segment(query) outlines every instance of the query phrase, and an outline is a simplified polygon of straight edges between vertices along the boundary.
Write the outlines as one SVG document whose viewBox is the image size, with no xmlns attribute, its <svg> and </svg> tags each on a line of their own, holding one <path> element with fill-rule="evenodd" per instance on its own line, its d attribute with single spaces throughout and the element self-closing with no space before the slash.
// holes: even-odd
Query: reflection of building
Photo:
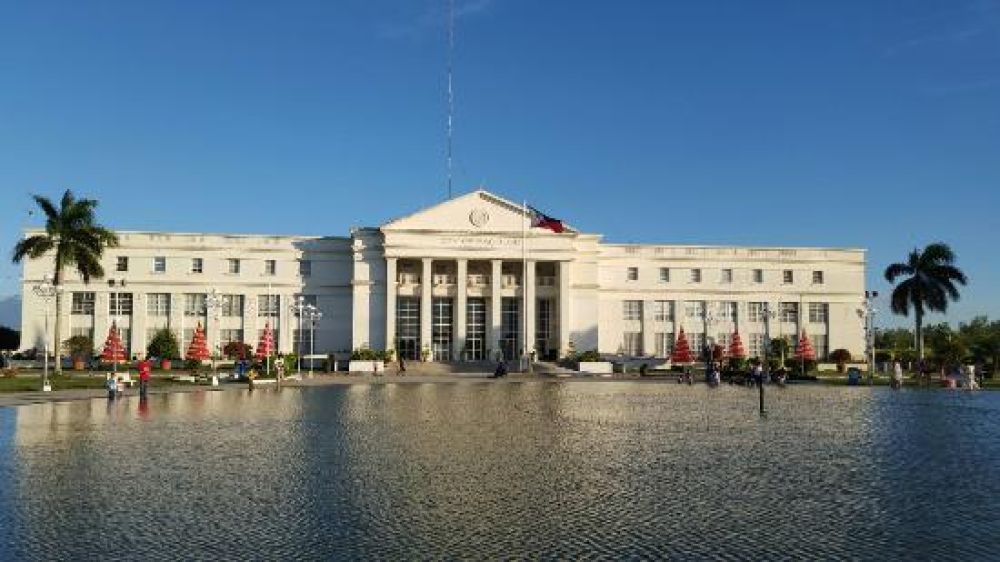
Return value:
<svg viewBox="0 0 1000 562">
<path fill-rule="evenodd" d="M 527 332 L 529 347 L 543 356 L 594 348 L 606 353 L 668 356 L 677 331 L 683 327 L 694 350 L 707 340 L 723 344 L 737 327 L 752 355 L 762 347 L 767 322 L 772 337 L 807 331 L 819 353 L 843 346 L 855 354 L 863 353 L 863 332 L 855 310 L 863 299 L 864 251 L 847 249 L 721 247 L 607 244 L 599 236 L 568 229 L 562 234 L 526 226 L 521 207 L 480 189 L 375 228 L 356 228 L 348 237 L 263 236 L 137 232 L 121 232 L 121 246 L 105 253 L 106 279 L 86 285 L 70 276 L 64 297 L 63 339 L 76 334 L 94 334 L 99 346 L 112 322 L 125 330 L 125 342 L 134 350 L 142 349 L 156 328 L 184 329 L 187 341 L 198 322 L 207 327 L 210 346 L 235 339 L 255 344 L 267 322 L 275 328 L 279 350 L 295 351 L 299 337 L 298 323 L 288 305 L 300 294 L 323 310 L 323 323 L 315 328 L 316 351 L 322 353 L 360 347 L 393 348 L 412 358 L 427 350 L 437 359 L 482 358 L 500 349 L 510 357 L 520 350 Z M 24 265 L 22 342 L 41 347 L 45 309 L 30 290 L 51 268 L 49 260 L 35 260 Z M 220 306 L 206 307 L 206 294 L 215 289 L 224 296 Z M 309 342 L 309 326 L 305 324 L 301 338 Z M 775 315 L 762 313 L 766 302 Z"/>
</svg>

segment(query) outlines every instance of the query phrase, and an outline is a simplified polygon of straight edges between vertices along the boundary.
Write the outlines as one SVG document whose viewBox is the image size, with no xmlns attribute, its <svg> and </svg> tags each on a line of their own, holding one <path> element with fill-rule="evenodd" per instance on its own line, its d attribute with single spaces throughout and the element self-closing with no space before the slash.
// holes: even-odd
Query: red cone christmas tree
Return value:
<svg viewBox="0 0 1000 562">
<path fill-rule="evenodd" d="M 746 358 L 746 353 L 740 336 L 737 329 L 733 334 L 728 351 L 729 357 L 739 359 Z"/>
<path fill-rule="evenodd" d="M 210 356 L 204 331 L 199 323 L 196 329 L 186 354 L 186 360 L 192 360 L 203 361 L 208 359 Z"/>
<path fill-rule="evenodd" d="M 799 339 L 796 349 L 796 359 L 811 361 L 816 359 L 815 351 L 805 330 L 803 330 Z"/>
<path fill-rule="evenodd" d="M 684 333 L 683 327 L 681 328 L 677 336 L 673 352 L 671 358 L 672 363 L 690 363 L 695 362 L 691 352 L 690 346 Z"/>
</svg>

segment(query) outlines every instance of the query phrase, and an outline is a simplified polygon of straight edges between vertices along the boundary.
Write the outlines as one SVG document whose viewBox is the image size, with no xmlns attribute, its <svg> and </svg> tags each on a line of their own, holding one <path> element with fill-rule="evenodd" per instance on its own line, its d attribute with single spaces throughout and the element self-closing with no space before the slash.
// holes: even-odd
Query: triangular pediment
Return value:
<svg viewBox="0 0 1000 562">
<path fill-rule="evenodd" d="M 512 202 L 481 189 L 471 192 L 403 217 L 389 221 L 381 227 L 381 231 L 424 231 L 447 232 L 520 233 L 527 223 L 522 205 Z M 567 232 L 574 232 L 567 227 Z"/>
</svg>

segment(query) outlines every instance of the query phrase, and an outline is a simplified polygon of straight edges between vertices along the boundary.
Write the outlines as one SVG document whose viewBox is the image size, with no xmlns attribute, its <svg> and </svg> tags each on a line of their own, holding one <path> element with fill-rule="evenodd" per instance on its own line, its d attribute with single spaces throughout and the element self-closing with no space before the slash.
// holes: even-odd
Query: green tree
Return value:
<svg viewBox="0 0 1000 562">
<path fill-rule="evenodd" d="M 958 300 L 960 296 L 956 284 L 965 285 L 967 281 L 963 272 L 954 266 L 955 255 L 946 243 L 931 243 L 922 250 L 914 249 L 909 255 L 906 263 L 893 263 L 887 267 L 884 274 L 887 281 L 894 284 L 897 279 L 905 277 L 894 289 L 891 298 L 891 309 L 896 314 L 908 316 L 911 306 L 914 311 L 917 355 L 920 359 L 924 357 L 923 320 L 927 311 L 946 312 L 949 300 Z"/>
<path fill-rule="evenodd" d="M 177 339 L 171 330 L 167 328 L 161 328 L 155 332 L 147 346 L 147 355 L 151 357 L 155 357 L 159 359 L 176 359 L 180 358 L 179 345 Z"/>
<path fill-rule="evenodd" d="M 20 263 L 26 258 L 37 259 L 51 253 L 53 257 L 53 283 L 57 290 L 55 300 L 55 323 L 54 354 L 57 359 L 55 369 L 57 374 L 63 370 L 59 359 L 61 342 L 58 336 L 61 332 L 62 314 L 62 294 L 59 290 L 64 281 L 64 270 L 73 266 L 87 284 L 91 279 L 103 277 L 104 271 L 100 261 L 105 248 L 117 246 L 118 238 L 114 233 L 97 223 L 95 219 L 96 199 L 77 199 L 70 190 L 66 190 L 57 208 L 49 198 L 34 194 L 33 199 L 45 214 L 45 233 L 28 236 L 18 241 L 13 250 L 13 263 Z"/>
<path fill-rule="evenodd" d="M 992 364 L 994 373 L 1000 365 L 1000 321 L 989 322 L 986 316 L 977 316 L 967 324 L 960 324 L 958 332 L 968 347 L 975 361 L 984 363 L 988 362 Z"/>
</svg>

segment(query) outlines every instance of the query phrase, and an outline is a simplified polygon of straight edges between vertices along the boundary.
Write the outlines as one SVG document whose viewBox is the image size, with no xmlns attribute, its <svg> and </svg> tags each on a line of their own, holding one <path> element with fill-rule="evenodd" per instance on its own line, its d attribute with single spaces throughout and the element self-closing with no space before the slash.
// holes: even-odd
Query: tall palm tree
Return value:
<svg viewBox="0 0 1000 562">
<path fill-rule="evenodd" d="M 930 244 L 922 250 L 914 249 L 909 255 L 906 263 L 893 263 L 887 267 L 884 274 L 887 281 L 893 284 L 898 277 L 907 277 L 894 288 L 891 298 L 891 309 L 896 314 L 907 316 L 912 305 L 915 315 L 915 333 L 917 352 L 920 359 L 924 358 L 923 319 L 926 311 L 946 312 L 949 300 L 958 300 L 960 296 L 955 283 L 965 286 L 967 279 L 963 272 L 954 265 L 955 255 L 948 245 L 940 242 Z"/>
<path fill-rule="evenodd" d="M 62 297 L 59 288 L 63 284 L 64 268 L 75 267 L 86 284 L 90 279 L 103 277 L 104 271 L 100 261 L 105 248 L 117 246 L 118 238 L 114 233 L 95 222 L 94 210 L 99 203 L 91 199 L 77 199 L 70 190 L 66 190 L 58 208 L 46 197 L 34 194 L 33 199 L 45 214 L 45 233 L 32 235 L 18 241 L 13 250 L 13 263 L 19 263 L 25 258 L 36 259 L 54 251 L 54 269 L 52 282 L 56 289 L 54 354 L 56 358 L 56 373 L 61 373 L 60 346 Z"/>
</svg>

